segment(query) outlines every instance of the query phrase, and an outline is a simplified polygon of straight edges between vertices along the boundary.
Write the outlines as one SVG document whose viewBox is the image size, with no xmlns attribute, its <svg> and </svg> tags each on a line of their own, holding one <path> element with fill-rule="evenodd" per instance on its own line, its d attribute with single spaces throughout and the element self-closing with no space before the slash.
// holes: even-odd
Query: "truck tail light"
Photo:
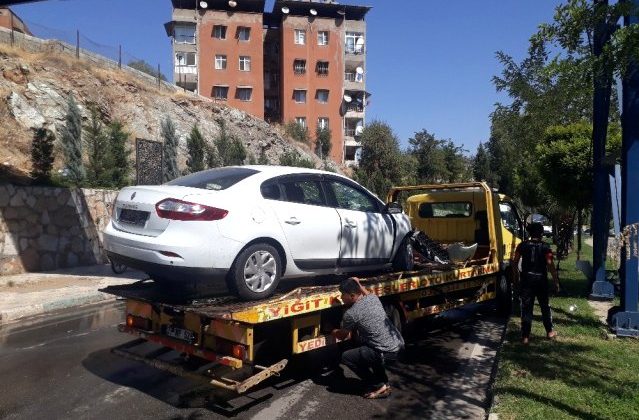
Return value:
<svg viewBox="0 0 639 420">
<path fill-rule="evenodd" d="M 158 217 L 168 219 L 186 221 L 211 221 L 223 219 L 228 214 L 227 210 L 217 208 L 172 198 L 159 201 L 155 206 Z"/>
</svg>

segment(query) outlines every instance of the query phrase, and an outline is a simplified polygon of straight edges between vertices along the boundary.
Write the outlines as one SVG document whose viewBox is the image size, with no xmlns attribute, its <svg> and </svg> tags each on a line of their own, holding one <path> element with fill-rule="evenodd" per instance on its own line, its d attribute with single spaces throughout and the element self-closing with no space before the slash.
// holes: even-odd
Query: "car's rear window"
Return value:
<svg viewBox="0 0 639 420">
<path fill-rule="evenodd" d="M 234 185 L 244 179 L 254 174 L 260 172 L 254 169 L 233 167 L 226 167 L 222 168 L 217 168 L 203 171 L 177 178 L 164 185 L 173 185 L 212 190 L 224 190 Z"/>
</svg>

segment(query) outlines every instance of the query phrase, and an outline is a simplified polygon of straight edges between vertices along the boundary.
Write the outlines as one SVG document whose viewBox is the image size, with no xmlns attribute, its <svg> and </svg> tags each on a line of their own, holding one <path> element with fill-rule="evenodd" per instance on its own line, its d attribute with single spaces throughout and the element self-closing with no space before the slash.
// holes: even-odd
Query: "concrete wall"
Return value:
<svg viewBox="0 0 639 420">
<path fill-rule="evenodd" d="M 102 245 L 102 230 L 109 221 L 111 205 L 118 191 L 90 189 L 75 189 L 40 187 L 21 187 L 8 184 L 0 186 L 0 275 L 5 275 L 37 271 L 48 271 L 58 269 L 107 262 Z"/>
</svg>

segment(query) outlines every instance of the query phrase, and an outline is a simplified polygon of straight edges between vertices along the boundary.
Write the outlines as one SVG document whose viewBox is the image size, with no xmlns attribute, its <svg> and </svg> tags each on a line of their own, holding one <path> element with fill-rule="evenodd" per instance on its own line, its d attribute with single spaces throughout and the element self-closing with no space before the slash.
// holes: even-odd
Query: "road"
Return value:
<svg viewBox="0 0 639 420">
<path fill-rule="evenodd" d="M 407 339 L 407 346 L 402 360 L 389 369 L 394 391 L 389 399 L 369 401 L 358 396 L 358 382 L 347 369 L 344 377 L 337 372 L 295 368 L 245 396 L 225 400 L 216 392 L 195 383 L 113 355 L 109 348 L 128 341 L 129 337 L 117 332 L 116 327 L 123 317 L 123 305 L 117 302 L 66 311 L 0 327 L 0 418 L 17 419 L 85 418 L 100 419 L 129 418 L 178 419 L 221 418 L 261 419 L 360 418 L 484 418 L 488 389 L 497 351 L 503 333 L 505 320 L 496 316 L 487 305 L 449 312 L 446 316 L 416 326 Z M 302 365 L 318 365 L 317 361 L 307 360 Z"/>
</svg>

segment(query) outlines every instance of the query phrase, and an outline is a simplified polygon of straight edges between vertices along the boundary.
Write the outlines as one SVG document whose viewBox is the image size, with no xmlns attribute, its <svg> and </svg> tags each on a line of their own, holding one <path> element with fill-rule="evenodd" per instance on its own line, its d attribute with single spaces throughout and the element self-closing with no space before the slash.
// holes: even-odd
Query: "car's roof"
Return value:
<svg viewBox="0 0 639 420">
<path fill-rule="evenodd" d="M 303 173 L 310 173 L 325 174 L 334 175 L 342 177 L 344 176 L 332 172 L 315 169 L 295 167 L 286 166 L 270 165 L 246 165 L 244 166 L 236 166 L 239 168 L 248 168 L 256 170 L 268 176 L 273 176 L 290 174 Z"/>
</svg>

